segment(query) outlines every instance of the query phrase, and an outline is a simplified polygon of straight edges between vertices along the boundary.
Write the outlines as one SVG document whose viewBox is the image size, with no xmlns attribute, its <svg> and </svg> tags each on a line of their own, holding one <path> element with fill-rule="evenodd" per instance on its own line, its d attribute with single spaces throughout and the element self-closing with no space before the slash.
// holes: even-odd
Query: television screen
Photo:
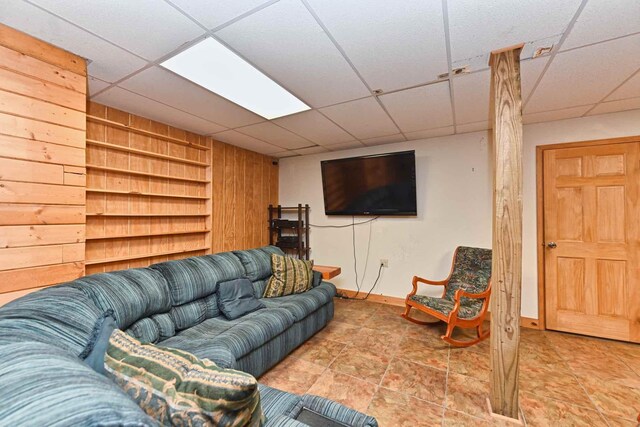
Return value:
<svg viewBox="0 0 640 427">
<path fill-rule="evenodd" d="M 401 152 L 368 156 L 322 161 L 321 165 L 325 210 L 326 215 L 417 215 L 415 167 L 415 151 Z"/>
</svg>

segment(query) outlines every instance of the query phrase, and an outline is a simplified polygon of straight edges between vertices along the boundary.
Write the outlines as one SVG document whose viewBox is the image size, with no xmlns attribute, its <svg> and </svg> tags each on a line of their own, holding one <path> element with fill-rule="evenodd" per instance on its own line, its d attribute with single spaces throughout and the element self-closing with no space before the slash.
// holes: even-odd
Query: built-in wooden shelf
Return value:
<svg viewBox="0 0 640 427">
<path fill-rule="evenodd" d="M 126 174 L 130 175 L 143 176 L 181 181 L 200 183 L 204 183 L 205 184 L 210 182 L 204 179 L 197 179 L 184 177 L 180 177 L 169 175 L 160 174 L 148 172 L 137 171 L 125 169 L 88 164 L 87 163 L 86 168 L 96 170 Z"/>
<path fill-rule="evenodd" d="M 207 213 L 198 213 L 176 214 L 170 214 L 152 213 L 148 214 L 132 213 L 86 213 L 86 216 L 95 217 L 158 217 L 207 217 L 211 215 Z"/>
<path fill-rule="evenodd" d="M 201 247 L 197 248 L 184 250 L 161 252 L 157 253 L 145 254 L 137 254 L 119 257 L 107 258 L 105 259 L 87 260 L 84 265 L 89 265 L 102 264 L 125 261 L 150 258 L 163 256 L 188 253 L 208 250 L 208 247 Z"/>
<path fill-rule="evenodd" d="M 184 140 L 137 128 L 117 122 L 91 115 L 87 115 L 87 120 L 96 123 L 140 134 L 146 136 L 171 142 L 177 144 L 205 151 L 211 150 L 210 148 Z"/>
<path fill-rule="evenodd" d="M 87 188 L 86 191 L 88 193 L 96 193 L 115 194 L 124 195 L 139 196 L 152 197 L 173 198 L 186 199 L 207 200 L 210 198 L 206 196 L 175 195 L 160 193 L 152 193 L 114 190 L 96 189 Z"/>
<path fill-rule="evenodd" d="M 185 231 L 167 232 L 155 233 L 133 234 L 107 235 L 109 236 L 87 236 L 85 240 L 89 241 L 103 240 L 114 239 L 133 238 L 137 238 L 165 236 L 186 235 L 195 234 L 204 234 L 210 232 L 210 230 L 193 230 L 189 231 Z"/>
<path fill-rule="evenodd" d="M 106 142 L 87 139 L 86 141 L 87 145 L 101 147 L 119 151 L 137 154 L 142 156 L 166 160 L 203 167 L 207 167 L 210 165 L 206 162 L 196 161 L 158 153 L 119 145 Z"/>
</svg>

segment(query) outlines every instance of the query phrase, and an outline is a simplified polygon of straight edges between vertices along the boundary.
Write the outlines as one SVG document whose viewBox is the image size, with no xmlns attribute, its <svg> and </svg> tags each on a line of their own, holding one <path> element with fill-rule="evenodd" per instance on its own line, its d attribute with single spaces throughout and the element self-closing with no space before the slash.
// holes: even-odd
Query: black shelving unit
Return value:
<svg viewBox="0 0 640 427">
<path fill-rule="evenodd" d="M 268 209 L 269 213 L 269 237 L 270 245 L 274 245 L 282 249 L 285 253 L 296 256 L 300 259 L 304 259 L 309 260 L 310 253 L 309 238 L 309 204 L 299 204 L 295 207 L 277 206 L 269 205 Z"/>
</svg>

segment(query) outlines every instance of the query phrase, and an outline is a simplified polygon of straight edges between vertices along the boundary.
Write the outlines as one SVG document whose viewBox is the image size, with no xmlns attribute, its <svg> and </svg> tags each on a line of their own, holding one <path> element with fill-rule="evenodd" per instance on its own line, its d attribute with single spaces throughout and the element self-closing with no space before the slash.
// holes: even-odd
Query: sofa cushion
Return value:
<svg viewBox="0 0 640 427">
<path fill-rule="evenodd" d="M 267 386 L 263 384 L 259 384 L 259 388 L 261 396 L 261 400 L 263 412 L 268 422 L 279 415 L 283 415 L 287 416 L 296 409 L 301 401 L 301 397 L 300 396 L 289 393 Z"/>
<path fill-rule="evenodd" d="M 255 297 L 252 283 L 247 279 L 242 278 L 219 283 L 217 292 L 218 304 L 219 309 L 227 319 L 232 320 L 265 307 L 265 305 Z"/>
<path fill-rule="evenodd" d="M 2 402 L 0 406 L 0 424 L 4 426 L 93 426 L 97 425 L 112 426 L 157 426 L 157 422 L 148 416 L 108 378 L 95 372 L 75 356 L 54 346 L 35 342 L 22 342 L 0 346 L 0 390 L 2 390 Z M 88 322 L 89 328 L 93 328 L 93 322 Z M 60 314 L 64 314 L 65 310 L 60 310 Z"/>
<path fill-rule="evenodd" d="M 282 256 L 275 254 L 271 254 L 271 261 L 273 274 L 268 281 L 263 297 L 267 298 L 276 297 L 299 293 L 306 291 L 311 287 L 313 278 L 312 268 L 313 266 L 313 261 L 302 260 L 287 256 Z"/>
<path fill-rule="evenodd" d="M 67 286 L 55 286 L 31 293 L 8 303 L 0 309 L 0 348 L 6 343 L 22 341 L 33 341 L 51 344 L 67 351 L 76 356 L 82 352 L 90 339 L 95 322 L 102 315 L 103 311 L 97 308 L 89 298 L 80 290 Z"/>
<path fill-rule="evenodd" d="M 168 311 L 171 306 L 171 302 L 167 282 L 157 271 L 147 268 L 131 269 L 91 275 L 73 281 L 68 285 L 81 290 L 94 302 L 97 307 L 104 311 L 112 309 L 119 328 L 124 330 L 141 318 Z"/>
<path fill-rule="evenodd" d="M 175 335 L 176 331 L 175 325 L 169 313 L 162 313 L 151 316 L 151 319 L 157 324 L 159 336 L 158 340 L 164 340 L 171 337 Z"/>
<path fill-rule="evenodd" d="M 160 333 L 159 328 L 156 322 L 151 318 L 147 317 L 139 320 L 130 326 L 125 332 L 145 344 L 150 343 L 154 343 L 158 341 L 160 337 Z"/>
<path fill-rule="evenodd" d="M 295 319 L 291 313 L 286 310 L 278 308 L 268 308 L 253 312 L 234 320 L 228 320 L 223 317 L 209 319 L 200 324 L 181 332 L 175 336 L 159 343 L 162 346 L 180 349 L 192 353 L 197 356 L 209 358 L 218 364 L 218 361 L 209 357 L 208 352 L 211 347 L 215 349 L 220 346 L 227 349 L 236 360 L 257 348 L 284 331 L 294 323 Z"/>
<path fill-rule="evenodd" d="M 165 349 L 151 345 L 144 345 L 126 334 L 116 330 L 111 336 L 104 363 L 107 376 L 114 380 L 147 414 L 155 418 L 163 425 L 211 425 L 234 426 L 261 426 L 264 421 L 260 401 L 260 396 L 256 379 L 247 373 L 218 367 L 215 363 L 205 359 L 200 359 L 186 352 L 174 349 Z"/>
<path fill-rule="evenodd" d="M 172 299 L 173 305 L 181 305 L 215 293 L 218 282 L 238 278 L 244 276 L 244 269 L 238 258 L 232 253 L 228 252 L 214 255 L 203 256 L 165 262 L 152 265 L 150 268 L 160 271 L 166 278 Z"/>
<path fill-rule="evenodd" d="M 267 253 L 259 249 L 249 249 L 251 250 L 235 251 L 233 252 L 241 261 L 245 270 L 244 276 L 251 281 L 261 280 L 271 276 L 271 267 L 270 254 Z"/>
<path fill-rule="evenodd" d="M 206 319 L 216 317 L 220 315 L 218 306 L 216 293 L 213 293 L 207 296 L 188 303 L 173 307 L 169 310 L 169 315 L 174 325 L 176 331 L 187 329 L 200 323 Z"/>
<path fill-rule="evenodd" d="M 322 306 L 330 302 L 335 294 L 335 288 L 331 283 L 323 282 L 322 284 L 310 290 L 303 293 L 274 298 L 263 298 L 262 300 L 265 305 L 270 308 L 279 308 L 289 311 L 294 317 L 296 321 L 300 321 L 315 311 Z"/>
</svg>

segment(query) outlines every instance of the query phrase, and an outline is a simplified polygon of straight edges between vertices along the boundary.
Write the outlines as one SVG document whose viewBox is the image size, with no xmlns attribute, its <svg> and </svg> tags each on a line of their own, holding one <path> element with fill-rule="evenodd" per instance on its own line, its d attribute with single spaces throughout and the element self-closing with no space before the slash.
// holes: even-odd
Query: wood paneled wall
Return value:
<svg viewBox="0 0 640 427">
<path fill-rule="evenodd" d="M 268 204 L 278 205 L 278 167 L 273 158 L 213 140 L 213 156 L 213 227 L 212 246 L 213 252 L 252 248 L 268 244 Z"/>
<path fill-rule="evenodd" d="M 74 279 L 84 274 L 85 230 L 85 152 L 86 60 L 0 24 L 0 294 L 45 286 Z"/>
<path fill-rule="evenodd" d="M 158 262 L 209 253 L 211 248 L 211 157 L 210 142 L 208 138 L 118 110 L 89 102 L 87 121 L 87 241 L 86 256 L 87 274 L 145 266 Z"/>
</svg>

